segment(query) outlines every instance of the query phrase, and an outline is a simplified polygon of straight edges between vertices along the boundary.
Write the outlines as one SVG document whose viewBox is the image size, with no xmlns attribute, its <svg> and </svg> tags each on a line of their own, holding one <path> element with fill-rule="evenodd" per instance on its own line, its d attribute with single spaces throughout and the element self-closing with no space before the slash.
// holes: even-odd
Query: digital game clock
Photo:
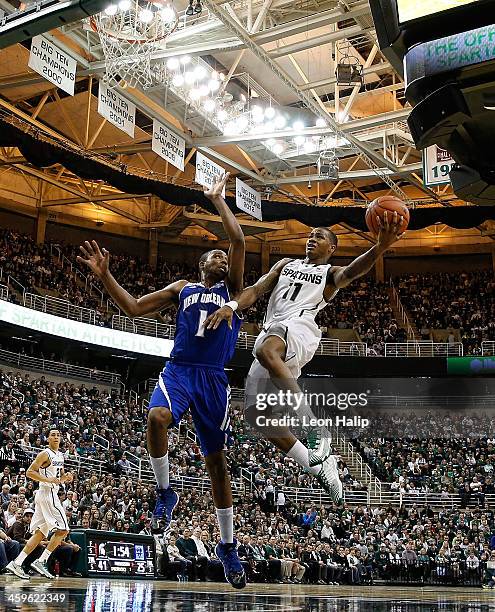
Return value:
<svg viewBox="0 0 495 612">
<path fill-rule="evenodd" d="M 152 536 L 134 534 L 118 532 L 111 532 L 95 530 L 73 530 L 71 534 L 71 540 L 82 548 L 77 569 L 81 573 L 86 576 L 101 576 L 154 578 L 156 574 L 155 563 L 155 543 Z"/>
</svg>

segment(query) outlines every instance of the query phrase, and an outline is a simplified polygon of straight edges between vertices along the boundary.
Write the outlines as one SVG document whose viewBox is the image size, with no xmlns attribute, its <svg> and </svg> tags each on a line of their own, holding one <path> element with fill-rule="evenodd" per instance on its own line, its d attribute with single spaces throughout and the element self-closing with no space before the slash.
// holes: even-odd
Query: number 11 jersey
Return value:
<svg viewBox="0 0 495 612">
<path fill-rule="evenodd" d="M 264 321 L 264 328 L 268 328 L 273 323 L 286 321 L 293 318 L 308 318 L 314 320 L 316 316 L 327 304 L 324 295 L 327 282 L 327 274 L 332 265 L 328 264 L 317 265 L 306 263 L 302 260 L 297 259 L 291 261 L 285 265 L 280 274 L 278 281 L 271 294 Z"/>
</svg>

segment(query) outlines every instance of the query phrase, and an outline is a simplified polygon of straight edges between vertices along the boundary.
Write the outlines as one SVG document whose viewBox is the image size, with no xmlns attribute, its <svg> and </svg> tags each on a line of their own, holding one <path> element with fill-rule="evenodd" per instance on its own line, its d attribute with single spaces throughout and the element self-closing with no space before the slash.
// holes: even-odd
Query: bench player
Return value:
<svg viewBox="0 0 495 612">
<path fill-rule="evenodd" d="M 247 384 L 254 385 L 259 381 L 270 379 L 278 388 L 297 394 L 302 394 L 297 382 L 303 367 L 312 359 L 321 339 L 321 332 L 315 322 L 315 317 L 338 292 L 353 281 L 369 272 L 377 260 L 402 234 L 403 219 L 395 213 L 389 218 L 385 212 L 383 224 L 377 216 L 380 229 L 377 244 L 346 266 L 333 266 L 329 262 L 337 247 L 337 236 L 327 227 L 318 227 L 312 230 L 306 243 L 306 257 L 302 260 L 286 258 L 276 263 L 268 273 L 262 277 L 252 286 L 248 287 L 231 303 L 213 313 L 205 322 L 205 330 L 215 329 L 223 321 L 231 322 L 235 311 L 247 309 L 262 295 L 271 292 L 262 331 L 256 340 L 253 352 L 255 358 L 248 375 Z M 342 499 L 342 484 L 339 477 L 336 458 L 332 453 L 329 437 L 323 437 L 317 449 L 311 451 L 287 428 L 280 428 L 275 432 L 271 431 L 267 436 L 277 447 L 315 477 L 337 503 Z M 302 409 L 312 416 L 309 408 L 303 405 Z"/>
<path fill-rule="evenodd" d="M 216 549 L 216 554 L 223 564 L 227 580 L 236 588 L 243 588 L 246 583 L 245 574 L 237 554 L 236 541 L 233 537 L 233 505 L 230 481 L 224 450 L 231 442 L 231 434 L 229 412 L 230 390 L 224 368 L 233 355 L 242 319 L 236 316 L 232 325 L 223 324 L 214 331 L 206 331 L 203 324 L 208 315 L 229 301 L 230 296 L 242 291 L 245 254 L 244 236 L 238 222 L 221 195 L 229 175 L 227 174 L 204 193 L 217 209 L 230 242 L 229 253 L 215 249 L 202 255 L 199 262 L 201 282 L 195 283 L 179 280 L 158 291 L 136 299 L 118 284 L 108 269 L 109 253 L 106 249 L 100 250 L 96 242 L 86 242 L 81 248 L 84 257 L 77 257 L 99 277 L 107 291 L 120 308 L 131 318 L 157 312 L 172 305 L 177 305 L 176 329 L 173 348 L 169 361 L 161 374 L 150 401 L 147 426 L 147 440 L 150 459 L 157 482 L 157 501 L 153 515 L 154 528 L 168 529 L 179 496 L 169 485 L 168 441 L 167 431 L 169 427 L 178 425 L 185 411 L 190 408 L 211 482 L 221 540 Z"/>
<path fill-rule="evenodd" d="M 51 427 L 48 437 L 48 447 L 39 453 L 26 472 L 26 476 L 39 483 L 39 488 L 35 496 L 35 510 L 31 521 L 30 528 L 32 535 L 16 559 L 10 562 L 6 567 L 9 572 L 23 579 L 30 579 L 29 575 L 23 571 L 22 565 L 29 554 L 33 552 L 48 535 L 54 532 L 40 558 L 31 563 L 31 568 L 44 577 L 51 579 L 55 578 L 48 569 L 47 562 L 51 555 L 69 533 L 69 527 L 64 509 L 58 497 L 59 485 L 73 480 L 72 474 L 64 472 L 64 456 L 59 450 L 61 437 L 58 429 Z"/>
</svg>

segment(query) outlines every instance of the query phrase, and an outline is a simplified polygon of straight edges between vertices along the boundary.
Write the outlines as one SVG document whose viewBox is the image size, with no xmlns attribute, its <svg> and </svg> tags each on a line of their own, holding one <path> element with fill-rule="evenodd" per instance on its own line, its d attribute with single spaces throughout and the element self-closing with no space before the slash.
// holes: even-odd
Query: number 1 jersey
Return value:
<svg viewBox="0 0 495 612">
<path fill-rule="evenodd" d="M 208 289 L 201 283 L 189 283 L 180 291 L 178 309 L 176 317 L 176 329 L 171 359 L 174 363 L 219 369 L 223 369 L 233 356 L 242 320 L 235 312 L 232 323 L 232 330 L 228 327 L 227 322 L 223 321 L 216 330 L 207 330 L 203 325 L 207 317 L 231 299 L 225 281 L 221 281 Z"/>
</svg>

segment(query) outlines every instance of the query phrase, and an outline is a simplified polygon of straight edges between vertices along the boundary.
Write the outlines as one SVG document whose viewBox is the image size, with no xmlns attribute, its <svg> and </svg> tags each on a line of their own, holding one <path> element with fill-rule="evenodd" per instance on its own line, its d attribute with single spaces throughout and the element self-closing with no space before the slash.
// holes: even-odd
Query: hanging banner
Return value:
<svg viewBox="0 0 495 612">
<path fill-rule="evenodd" d="M 423 150 L 423 181 L 425 186 L 429 186 L 441 185 L 450 183 L 450 172 L 455 162 L 448 151 L 436 145 L 432 145 Z"/>
<path fill-rule="evenodd" d="M 185 146 L 185 140 L 173 132 L 154 118 L 153 123 L 152 151 L 167 161 L 180 170 L 184 172 Z"/>
<path fill-rule="evenodd" d="M 236 178 L 236 206 L 241 210 L 251 215 L 261 221 L 262 219 L 261 198 L 261 194 L 238 178 Z"/>
<path fill-rule="evenodd" d="M 99 82 L 98 105 L 98 113 L 118 128 L 127 133 L 129 136 L 134 137 L 135 122 L 136 106 L 122 97 L 114 90 L 108 87 L 101 81 Z"/>
<path fill-rule="evenodd" d="M 196 167 L 195 182 L 206 187 L 210 187 L 213 183 L 214 178 L 217 177 L 222 178 L 225 173 L 225 169 L 209 159 L 201 153 L 197 151 L 196 156 Z M 225 197 L 225 186 L 222 192 L 222 196 Z"/>
<path fill-rule="evenodd" d="M 70 56 L 44 37 L 40 35 L 32 38 L 31 47 L 28 66 L 49 81 L 70 95 L 74 96 L 74 88 L 76 76 L 77 61 Z"/>
</svg>

